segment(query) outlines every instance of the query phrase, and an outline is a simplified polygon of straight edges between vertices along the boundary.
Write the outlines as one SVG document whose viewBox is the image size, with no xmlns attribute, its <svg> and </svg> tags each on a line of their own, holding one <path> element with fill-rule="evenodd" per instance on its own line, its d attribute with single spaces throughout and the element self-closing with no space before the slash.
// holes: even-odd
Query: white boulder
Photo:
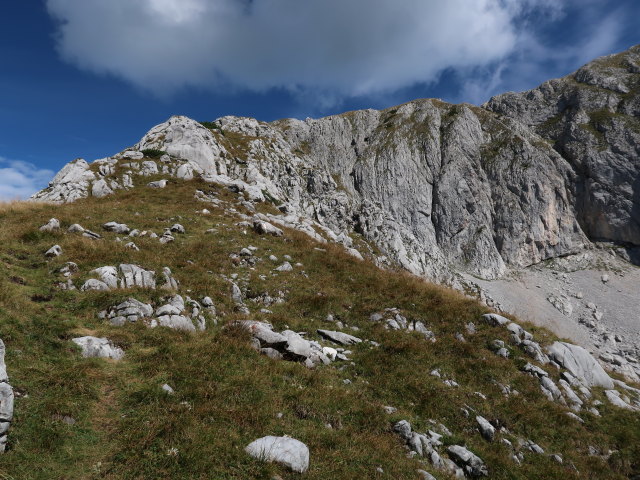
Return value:
<svg viewBox="0 0 640 480">
<path fill-rule="evenodd" d="M 82 337 L 78 337 L 71 340 L 82 348 L 82 356 L 86 358 L 94 357 L 101 358 L 110 358 L 116 360 L 118 360 L 124 357 L 124 351 L 120 348 L 113 345 L 111 341 L 106 338 L 101 338 L 90 336 L 86 336 Z"/>
<path fill-rule="evenodd" d="M 309 449 L 305 444 L 295 439 L 288 437 L 283 437 L 267 436 L 256 440 L 249 444 L 244 450 L 253 457 L 263 461 L 279 463 L 298 473 L 304 473 L 309 468 Z"/>
<path fill-rule="evenodd" d="M 550 358 L 567 370 L 574 376 L 587 386 L 599 386 L 608 389 L 612 389 L 614 385 L 613 381 L 591 354 L 582 347 L 564 342 L 554 342 L 548 349 L 548 353 Z"/>
<path fill-rule="evenodd" d="M 60 228 L 60 221 L 55 218 L 51 218 L 47 223 L 39 227 L 40 232 L 41 231 L 45 231 L 50 232 L 61 229 Z"/>
</svg>

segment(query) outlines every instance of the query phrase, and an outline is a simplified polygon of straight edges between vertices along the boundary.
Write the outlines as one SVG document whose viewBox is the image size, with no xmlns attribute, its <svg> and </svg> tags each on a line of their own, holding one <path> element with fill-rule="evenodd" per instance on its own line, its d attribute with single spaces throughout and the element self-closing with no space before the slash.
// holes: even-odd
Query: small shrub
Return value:
<svg viewBox="0 0 640 480">
<path fill-rule="evenodd" d="M 144 157 L 154 158 L 158 158 L 166 154 L 168 152 L 156 149 L 145 149 L 141 152 L 146 156 Z"/>
<path fill-rule="evenodd" d="M 198 122 L 206 128 L 214 130 L 221 130 L 220 126 L 216 123 L 215 122 L 201 121 L 202 122 Z"/>
</svg>

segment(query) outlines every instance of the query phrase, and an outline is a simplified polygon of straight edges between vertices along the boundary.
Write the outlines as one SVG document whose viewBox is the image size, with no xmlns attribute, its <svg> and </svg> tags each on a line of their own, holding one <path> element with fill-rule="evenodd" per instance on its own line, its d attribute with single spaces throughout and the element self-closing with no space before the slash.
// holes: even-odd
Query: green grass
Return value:
<svg viewBox="0 0 640 480">
<path fill-rule="evenodd" d="M 0 205 L 0 259 L 5 273 L 0 279 L 0 335 L 7 347 L 7 366 L 17 397 L 8 453 L 0 456 L 0 479 L 269 479 L 278 474 L 284 479 L 369 478 L 413 479 L 417 468 L 429 469 L 439 480 L 448 477 L 411 458 L 391 429 L 393 422 L 407 418 L 420 432 L 430 427 L 429 418 L 445 424 L 453 433 L 452 441 L 462 441 L 488 463 L 492 479 L 623 479 L 640 470 L 640 416 L 605 405 L 602 419 L 583 412 L 584 426 L 566 417 L 564 409 L 544 399 L 535 381 L 519 372 L 520 354 L 516 348 L 514 360 L 497 357 L 487 347 L 493 339 L 508 340 L 505 330 L 481 325 L 478 318 L 487 308 L 465 297 L 402 272 L 384 271 L 346 255 L 338 245 L 318 245 L 301 233 L 287 230 L 283 238 L 259 236 L 236 225 L 238 218 L 216 207 L 193 200 L 195 189 L 216 190 L 223 201 L 236 201 L 226 188 L 195 182 L 172 181 L 165 189 L 138 188 L 100 199 L 87 199 L 65 206 L 19 203 Z M 147 301 L 158 301 L 163 292 L 146 290 L 99 292 L 60 291 L 54 288 L 55 270 L 69 260 L 80 266 L 76 285 L 98 266 L 129 262 L 157 271 L 168 265 L 181 283 L 181 293 L 196 298 L 211 295 L 221 315 L 219 324 L 198 335 L 133 325 L 117 328 L 97 318 L 96 313 L 130 296 Z M 316 328 L 336 328 L 322 320 L 330 313 L 361 330 L 353 334 L 381 343 L 377 349 L 363 344 L 353 347 L 352 361 L 309 370 L 297 363 L 271 360 L 251 350 L 246 332 L 227 326 L 237 319 L 225 277 L 235 273 L 251 293 L 286 291 L 286 303 L 270 307 L 272 315 L 259 314 L 260 306 L 248 302 L 253 318 L 272 322 L 277 330 L 287 327 L 315 335 Z M 311 452 L 311 469 L 302 476 L 249 458 L 242 449 L 259 436 L 288 434 L 308 444 Z M 566 464 L 558 465 L 545 456 L 526 455 L 522 466 L 516 466 L 501 442 L 486 443 L 477 432 L 473 419 L 460 414 L 468 406 L 490 419 L 498 419 L 515 436 L 534 440 L 549 453 L 562 453 Z M 177 221 L 188 231 L 166 246 L 147 238 L 134 238 L 140 252 L 125 249 L 100 225 L 112 220 L 159 233 Z M 401 308 L 407 317 L 421 320 L 434 331 L 439 341 L 430 344 L 417 334 L 388 331 L 368 320 L 370 314 L 388 307 Z M 108 337 L 127 351 L 121 362 L 82 358 L 69 339 L 86 334 Z M 234 266 L 229 255 L 249 245 L 258 246 L 256 269 Z M 281 259 L 287 253 L 303 265 L 292 272 L 272 275 L 271 253 Z M 95 242 L 65 231 L 72 222 L 103 234 L 104 240 Z M 62 220 L 62 232 L 47 234 L 36 229 L 52 217 Z M 453 338 L 472 320 L 479 331 L 462 344 Z M 436 367 L 461 385 L 453 390 L 429 373 Z M 587 455 L 589 445 L 616 452 L 607 460 Z M 538 341 L 546 344 L 556 338 L 547 331 L 528 325 Z M 521 395 L 505 398 L 492 380 L 513 386 Z M 42 254 L 53 244 L 61 244 L 64 254 L 49 261 Z M 159 387 L 168 382 L 177 393 L 168 397 Z M 384 404 L 399 408 L 393 416 L 382 412 Z M 72 426 L 58 420 L 65 414 L 77 420 Z M 205 207 L 212 211 L 211 216 L 195 213 Z"/>
</svg>

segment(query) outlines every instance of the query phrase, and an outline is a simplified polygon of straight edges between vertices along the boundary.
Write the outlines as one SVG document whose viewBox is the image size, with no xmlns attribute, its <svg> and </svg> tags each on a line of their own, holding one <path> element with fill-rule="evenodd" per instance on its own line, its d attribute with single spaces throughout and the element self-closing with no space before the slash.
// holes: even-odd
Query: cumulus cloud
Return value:
<svg viewBox="0 0 640 480">
<path fill-rule="evenodd" d="M 0 157 L 0 201 L 23 199 L 27 198 L 40 189 L 46 186 L 49 180 L 54 176 L 52 170 L 41 169 L 30 163 L 21 161 L 11 160 Z"/>
<path fill-rule="evenodd" d="M 458 99 L 476 103 L 482 103 L 494 95 L 508 91 L 519 91 L 533 88 L 543 81 L 559 76 L 564 76 L 597 57 L 615 52 L 622 33 L 627 28 L 637 23 L 636 16 L 630 15 L 624 6 L 603 12 L 601 4 L 595 0 L 566 0 L 544 10 L 550 21 L 562 20 L 567 16 L 573 17 L 573 23 L 588 26 L 590 35 L 581 35 L 576 39 L 562 43 L 562 39 L 555 37 L 545 39 L 536 34 L 532 20 L 526 16 L 527 8 L 520 11 L 522 29 L 511 54 L 507 57 L 484 67 L 477 68 L 472 71 L 460 70 L 461 85 Z"/>
<path fill-rule="evenodd" d="M 262 91 L 273 88 L 284 88 L 295 92 L 324 91 L 328 97 L 378 94 L 433 81 L 446 69 L 467 70 L 497 63 L 513 53 L 524 28 L 515 22 L 534 11 L 552 16 L 560 13 L 559 1 L 552 0 L 240 0 L 47 0 L 48 11 L 58 20 L 57 48 L 64 59 L 86 70 L 120 77 L 142 88 L 164 95 L 188 86 L 218 90 L 234 88 Z"/>
</svg>

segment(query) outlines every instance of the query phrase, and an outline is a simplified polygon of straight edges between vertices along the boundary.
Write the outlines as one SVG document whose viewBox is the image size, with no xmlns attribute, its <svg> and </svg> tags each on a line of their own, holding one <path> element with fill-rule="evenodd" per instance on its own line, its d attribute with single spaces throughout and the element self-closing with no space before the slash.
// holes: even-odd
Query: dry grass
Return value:
<svg viewBox="0 0 640 480">
<path fill-rule="evenodd" d="M 410 458 L 391 429 L 392 422 L 406 418 L 419 429 L 430 428 L 429 418 L 445 423 L 456 437 L 488 462 L 492 479 L 579 478 L 568 465 L 575 464 L 582 478 L 622 479 L 637 471 L 640 440 L 639 416 L 611 409 L 600 419 L 585 414 L 585 426 L 569 420 L 563 409 L 543 398 L 536 383 L 518 371 L 523 358 L 509 360 L 494 356 L 486 346 L 495 338 L 508 339 L 504 330 L 483 326 L 463 344 L 453 337 L 487 310 L 476 302 L 402 272 L 385 272 L 351 257 L 334 245 L 323 245 L 320 252 L 306 235 L 288 230 L 284 238 L 262 237 L 236 226 L 237 217 L 192 199 L 196 187 L 217 191 L 222 200 L 234 202 L 236 197 L 225 189 L 195 182 L 174 182 L 164 190 L 140 188 L 98 200 L 88 199 L 64 206 L 27 204 L 1 210 L 0 259 L 8 275 L 0 279 L 0 336 L 7 345 L 7 362 L 13 386 L 28 397 L 18 397 L 9 453 L 0 458 L 0 476 L 24 479 L 140 479 L 155 478 L 194 479 L 299 478 L 285 470 L 250 459 L 242 450 L 251 440 L 266 435 L 288 434 L 305 442 L 311 450 L 311 468 L 303 478 L 415 478 L 415 469 L 431 467 Z M 118 328 L 96 318 L 96 313 L 130 296 L 147 301 L 158 301 L 163 292 L 144 290 L 81 293 L 54 289 L 55 269 L 70 260 L 79 264 L 78 285 L 96 266 L 134 263 L 157 271 L 168 265 L 181 282 L 181 292 L 194 298 L 210 295 L 222 315 L 220 325 L 196 335 L 134 325 Z M 271 322 L 277 327 L 305 331 L 314 339 L 316 328 L 336 328 L 323 320 L 328 313 L 360 329 L 355 335 L 381 343 L 379 349 L 361 345 L 353 347 L 352 362 L 309 370 L 296 363 L 273 361 L 251 350 L 246 332 L 222 327 L 239 317 L 230 301 L 228 276 L 238 274 L 237 282 L 250 294 L 286 292 L 286 303 L 269 307 L 273 314 L 259 313 L 260 306 L 248 301 L 253 317 Z M 482 440 L 473 421 L 461 415 L 461 407 L 471 407 L 488 418 L 499 420 L 512 434 L 538 442 L 550 453 L 562 453 L 564 467 L 545 456 L 528 455 L 523 465 L 516 468 L 503 445 Z M 142 251 L 127 250 L 100 226 L 111 219 L 158 233 L 176 221 L 188 231 L 166 246 L 147 238 L 132 239 Z M 370 314 L 388 307 L 401 308 L 406 316 L 424 321 L 437 335 L 437 343 L 426 342 L 420 335 L 388 331 L 368 320 Z M 85 332 L 110 338 L 128 352 L 121 362 L 81 359 L 69 339 Z M 228 256 L 249 245 L 256 245 L 259 260 L 253 268 L 235 266 Z M 291 272 L 274 275 L 271 253 L 281 259 L 286 253 L 304 265 Z M 72 222 L 103 234 L 104 239 L 96 242 L 65 231 Z M 608 461 L 586 455 L 589 445 L 619 451 Z M 41 233 L 36 228 L 54 216 L 62 221 L 62 233 Z M 429 373 L 436 367 L 461 385 L 453 390 Z M 520 396 L 505 398 L 493 383 L 494 379 L 518 389 Z M 55 243 L 65 252 L 59 259 L 45 260 L 42 253 Z M 535 328 L 536 339 L 553 341 L 550 333 Z M 55 419 L 64 414 L 78 420 L 70 426 Z M 159 387 L 168 382 L 177 392 L 166 396 Z M 381 406 L 394 405 L 399 411 L 388 417 Z M 206 217 L 195 212 L 206 206 L 214 213 Z"/>
</svg>

